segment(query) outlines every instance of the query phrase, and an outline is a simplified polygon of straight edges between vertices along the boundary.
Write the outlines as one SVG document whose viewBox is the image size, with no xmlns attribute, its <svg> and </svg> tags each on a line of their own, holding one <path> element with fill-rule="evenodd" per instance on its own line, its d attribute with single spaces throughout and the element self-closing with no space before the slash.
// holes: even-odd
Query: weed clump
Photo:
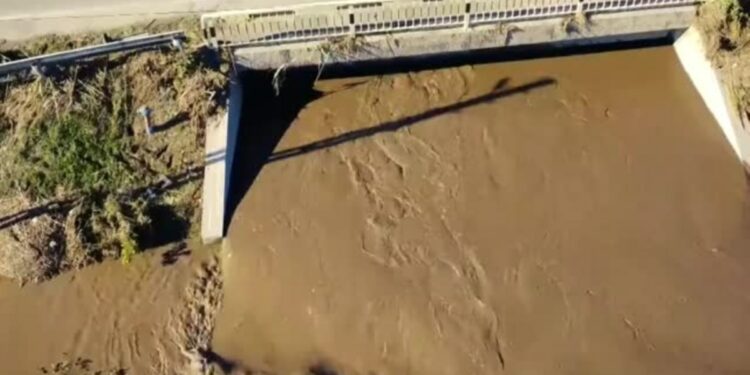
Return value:
<svg viewBox="0 0 750 375">
<path fill-rule="evenodd" d="M 359 55 L 363 53 L 367 53 L 372 46 L 363 36 L 347 36 L 343 37 L 330 38 L 318 46 L 319 59 L 318 70 L 318 79 L 322 75 L 323 71 L 328 64 L 355 59 Z M 281 67 L 276 71 L 279 72 L 287 67 Z"/>
<path fill-rule="evenodd" d="M 64 250 L 61 243 L 56 241 L 62 231 L 62 226 L 57 220 L 57 215 L 49 213 L 16 224 L 0 232 L 0 274 L 13 279 L 21 283 L 36 282 L 43 280 L 56 273 L 60 268 L 64 260 Z"/>
<path fill-rule="evenodd" d="M 363 36 L 348 36 L 344 37 L 331 38 L 320 45 L 319 50 L 322 55 L 327 59 L 333 61 L 350 59 L 360 53 L 368 50 L 369 45 Z"/>
<path fill-rule="evenodd" d="M 744 55 L 750 44 L 750 17 L 746 6 L 738 0 L 716 0 L 707 2 L 700 8 L 698 21 L 697 25 L 702 32 L 707 51 L 714 62 L 721 66 L 729 55 Z"/>
<path fill-rule="evenodd" d="M 564 18 L 562 22 L 561 26 L 563 30 L 566 34 L 579 34 L 586 30 L 588 30 L 591 25 L 591 22 L 588 14 L 583 11 L 584 10 L 578 9 L 575 14 L 569 16 Z"/>
<path fill-rule="evenodd" d="M 701 32 L 708 56 L 716 68 L 719 69 L 740 115 L 750 126 L 750 2 L 739 0 L 714 0 L 706 3 L 700 8 L 697 26 Z"/>
<path fill-rule="evenodd" d="M 11 188 L 26 192 L 35 198 L 54 199 L 59 191 L 75 195 L 89 195 L 99 191 L 115 191 L 119 188 L 130 186 L 135 179 L 134 172 L 127 162 L 126 143 L 120 133 L 99 128 L 87 118 L 73 114 L 67 114 L 62 117 L 45 123 L 31 129 L 22 148 L 12 171 L 16 179 L 10 180 Z"/>
</svg>

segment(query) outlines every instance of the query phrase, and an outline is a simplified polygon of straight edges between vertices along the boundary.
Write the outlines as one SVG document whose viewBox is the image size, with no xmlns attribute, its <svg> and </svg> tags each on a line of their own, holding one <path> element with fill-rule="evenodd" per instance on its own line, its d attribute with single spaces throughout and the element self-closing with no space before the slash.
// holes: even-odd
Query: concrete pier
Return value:
<svg viewBox="0 0 750 375">
<path fill-rule="evenodd" d="M 233 162 L 237 140 L 243 95 L 242 85 L 234 78 L 230 81 L 229 96 L 226 113 L 213 123 L 208 125 L 206 130 L 204 175 L 202 197 L 202 210 L 201 237 L 204 243 L 210 243 L 221 240 L 225 235 L 227 219 L 226 215 Z"/>
<path fill-rule="evenodd" d="M 750 129 L 746 128 L 747 124 L 742 124 L 746 120 L 732 101 L 729 92 L 718 71 L 716 71 L 709 60 L 699 31 L 692 26 L 675 42 L 674 47 L 682 65 L 688 75 L 732 147 L 738 157 L 746 166 L 750 165 Z"/>
</svg>

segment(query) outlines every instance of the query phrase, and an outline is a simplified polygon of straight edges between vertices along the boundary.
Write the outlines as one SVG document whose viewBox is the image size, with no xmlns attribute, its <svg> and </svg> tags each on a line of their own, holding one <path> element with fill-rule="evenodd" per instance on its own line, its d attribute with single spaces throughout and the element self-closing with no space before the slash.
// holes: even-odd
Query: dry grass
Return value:
<svg viewBox="0 0 750 375">
<path fill-rule="evenodd" d="M 355 59 L 360 54 L 368 51 L 372 46 L 364 36 L 347 36 L 345 37 L 331 38 L 321 43 L 318 47 L 318 51 L 320 55 L 318 67 L 318 76 L 315 81 L 321 76 L 325 68 L 328 64 Z M 287 67 L 283 66 L 277 69 L 276 75 L 282 77 Z M 278 93 L 280 85 L 274 77 L 274 87 Z"/>
<path fill-rule="evenodd" d="M 15 280 L 22 284 L 30 282 L 38 282 L 46 279 L 57 272 L 60 268 L 64 257 L 62 245 L 56 241 L 63 229 L 60 220 L 60 215 L 52 213 L 46 213 L 0 231 L 0 276 L 4 276 Z M 28 206 L 28 202 L 20 198 L 4 200 L 2 205 L 5 210 L 18 209 Z"/>
<path fill-rule="evenodd" d="M 183 51 L 167 49 L 118 54 L 89 61 L 74 67 L 64 68 L 46 78 L 0 84 L 0 199 L 25 203 L 0 208 L 0 226 L 8 218 L 38 205 L 58 201 L 70 202 L 65 209 L 49 217 L 55 230 L 34 235 L 57 245 L 54 259 L 23 233 L 39 232 L 38 227 L 23 221 L 3 230 L 0 234 L 13 237 L 11 254 L 24 254 L 15 264 L 4 258 L 0 247 L 0 264 L 18 271 L 5 270 L 1 273 L 21 281 L 35 281 L 69 268 L 74 268 L 112 257 L 126 262 L 142 248 L 158 245 L 169 239 L 160 238 L 160 234 L 177 232 L 186 237 L 195 217 L 200 198 L 200 174 L 202 170 L 205 127 L 212 117 L 223 113 L 227 76 L 220 59 L 196 42 Z M 97 36 L 90 34 L 77 37 L 43 37 L 0 53 L 17 57 L 79 46 L 95 41 Z M 197 21 L 180 20 L 146 27 L 149 32 L 172 30 L 181 25 L 188 28 L 188 35 L 197 36 Z M 153 109 L 152 121 L 156 133 L 147 136 L 144 120 L 136 113 L 142 105 Z M 110 38 L 132 33 L 133 27 L 106 33 Z M 32 258 L 39 263 L 34 270 Z"/>
<path fill-rule="evenodd" d="M 577 33 L 579 34 L 586 30 L 588 30 L 591 22 L 589 18 L 589 15 L 584 12 L 580 10 L 573 15 L 571 15 L 563 19 L 561 26 L 563 30 L 566 34 L 573 34 Z"/>
<path fill-rule="evenodd" d="M 702 33 L 707 52 L 715 67 L 721 71 L 723 77 L 729 88 L 738 109 L 746 114 L 750 114 L 750 16 L 748 12 L 750 3 L 737 0 L 714 0 L 703 5 L 700 10 L 697 25 Z"/>
<path fill-rule="evenodd" d="M 320 55 L 320 70 L 322 70 L 326 64 L 341 61 L 351 60 L 361 53 L 365 52 L 372 47 L 363 36 L 347 36 L 345 37 L 331 38 L 321 43 L 318 48 Z"/>
<path fill-rule="evenodd" d="M 319 48 L 321 53 L 329 59 L 333 61 L 340 60 L 347 60 L 366 50 L 370 46 L 363 36 L 347 36 L 349 37 L 332 38 L 321 44 Z"/>
<path fill-rule="evenodd" d="M 746 8 L 739 0 L 713 0 L 705 3 L 700 9 L 697 25 L 702 32 L 707 49 L 715 63 L 721 65 L 727 57 L 747 56 L 750 45 L 749 18 Z"/>
</svg>

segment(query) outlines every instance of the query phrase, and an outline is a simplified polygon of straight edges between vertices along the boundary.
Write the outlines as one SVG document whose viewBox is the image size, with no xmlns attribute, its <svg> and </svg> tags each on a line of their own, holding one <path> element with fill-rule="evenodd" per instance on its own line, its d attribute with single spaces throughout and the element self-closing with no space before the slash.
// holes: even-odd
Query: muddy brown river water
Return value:
<svg viewBox="0 0 750 375">
<path fill-rule="evenodd" d="M 319 82 L 323 97 L 307 105 L 295 119 L 239 206 L 230 228 L 228 247 L 224 254 L 225 297 L 213 341 L 216 352 L 249 368 L 286 374 L 319 373 L 358 374 L 688 374 L 750 372 L 750 216 L 747 181 L 742 168 L 682 70 L 670 47 L 474 66 L 415 73 Z"/>
<path fill-rule="evenodd" d="M 70 357 L 91 359 L 95 369 L 125 369 L 130 374 L 185 374 L 184 346 L 206 346 L 213 335 L 211 356 L 229 370 L 291 375 L 624 374 L 737 374 L 750 372 L 750 204 L 744 170 L 680 67 L 670 47 L 459 67 L 405 74 L 326 80 L 316 85 L 320 97 L 302 108 L 243 198 L 233 218 L 221 260 L 223 272 L 223 305 L 213 325 L 213 313 L 222 294 L 219 270 L 199 264 L 213 264 L 211 251 L 196 251 L 166 266 L 162 252 L 144 253 L 127 268 L 113 261 L 25 288 L 0 280 L 0 374 L 37 374 L 39 367 Z"/>
<path fill-rule="evenodd" d="M 51 372 L 57 364 L 58 371 L 45 373 L 74 375 L 97 374 L 103 375 L 142 374 L 185 374 L 191 363 L 184 354 L 184 349 L 194 346 L 197 341 L 207 340 L 211 325 L 201 321 L 198 309 L 211 310 L 210 297 L 221 294 L 212 290 L 216 282 L 214 253 L 210 248 L 191 245 L 192 251 L 171 252 L 167 249 L 154 250 L 140 255 L 127 267 L 113 260 L 64 274 L 41 284 L 21 287 L 7 280 L 0 280 L 0 374 L 41 374 L 42 367 Z"/>
</svg>

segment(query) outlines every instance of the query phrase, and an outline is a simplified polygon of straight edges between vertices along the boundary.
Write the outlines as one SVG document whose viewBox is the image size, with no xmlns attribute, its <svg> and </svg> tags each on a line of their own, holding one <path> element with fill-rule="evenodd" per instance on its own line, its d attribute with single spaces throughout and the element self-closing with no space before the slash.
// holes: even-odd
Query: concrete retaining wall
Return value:
<svg viewBox="0 0 750 375">
<path fill-rule="evenodd" d="M 743 123 L 743 119 L 731 98 L 719 72 L 715 70 L 707 57 L 705 48 L 699 31 L 692 26 L 675 42 L 674 47 L 683 67 L 719 125 L 736 154 L 745 165 L 750 165 L 750 132 Z"/>
<path fill-rule="evenodd" d="M 232 171 L 242 108 L 243 98 L 243 89 L 241 83 L 234 77 L 229 84 L 229 97 L 226 114 L 218 119 L 206 128 L 204 178 L 202 196 L 202 212 L 201 237 L 204 243 L 211 243 L 222 239 L 225 235 L 227 219 L 226 215 Z"/>
</svg>

